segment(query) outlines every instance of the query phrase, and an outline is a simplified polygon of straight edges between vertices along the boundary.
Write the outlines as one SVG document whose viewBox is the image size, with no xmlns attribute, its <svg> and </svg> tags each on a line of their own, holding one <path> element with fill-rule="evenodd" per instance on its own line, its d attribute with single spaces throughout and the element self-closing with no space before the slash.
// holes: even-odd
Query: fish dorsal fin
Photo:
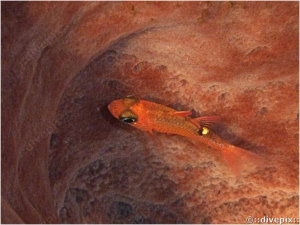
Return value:
<svg viewBox="0 0 300 225">
<path fill-rule="evenodd" d="M 213 126 L 220 122 L 220 117 L 216 116 L 201 116 L 203 117 L 194 118 L 191 120 L 198 128 L 205 127 L 210 128 L 215 127 Z"/>
<path fill-rule="evenodd" d="M 182 117 L 188 116 L 192 114 L 192 112 L 188 111 L 178 111 L 174 112 L 174 114 L 180 116 L 184 116 Z"/>
</svg>

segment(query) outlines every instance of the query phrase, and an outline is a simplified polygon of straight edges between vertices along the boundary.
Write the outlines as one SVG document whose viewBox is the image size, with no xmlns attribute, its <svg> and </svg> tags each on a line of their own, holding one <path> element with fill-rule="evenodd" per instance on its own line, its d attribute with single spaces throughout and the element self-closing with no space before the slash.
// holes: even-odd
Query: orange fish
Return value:
<svg viewBox="0 0 300 225">
<path fill-rule="evenodd" d="M 193 113 L 189 111 L 177 111 L 173 109 L 157 103 L 141 100 L 131 96 L 125 98 L 112 101 L 108 106 L 109 110 L 114 117 L 121 121 L 141 130 L 150 132 L 155 131 L 164 133 L 175 134 L 187 137 L 200 142 L 220 151 L 231 168 L 234 173 L 238 176 L 240 173 L 240 167 L 249 162 L 256 164 L 262 159 L 256 154 L 230 144 L 225 141 L 215 134 L 210 129 L 211 125 L 219 121 L 219 117 L 213 116 L 206 116 L 195 118 L 188 117 Z"/>
</svg>

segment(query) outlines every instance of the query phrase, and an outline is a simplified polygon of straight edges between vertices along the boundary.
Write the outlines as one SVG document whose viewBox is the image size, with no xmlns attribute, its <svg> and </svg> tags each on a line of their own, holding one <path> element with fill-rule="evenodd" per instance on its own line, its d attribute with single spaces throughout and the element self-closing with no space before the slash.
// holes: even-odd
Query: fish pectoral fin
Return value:
<svg viewBox="0 0 300 225">
<path fill-rule="evenodd" d="M 220 122 L 220 117 L 216 116 L 201 116 L 203 117 L 194 118 L 191 120 L 198 128 L 203 127 L 211 128 L 216 124 Z"/>
<path fill-rule="evenodd" d="M 182 116 L 183 117 L 188 116 L 192 114 L 192 112 L 188 111 L 178 111 L 174 112 L 175 115 Z"/>
</svg>

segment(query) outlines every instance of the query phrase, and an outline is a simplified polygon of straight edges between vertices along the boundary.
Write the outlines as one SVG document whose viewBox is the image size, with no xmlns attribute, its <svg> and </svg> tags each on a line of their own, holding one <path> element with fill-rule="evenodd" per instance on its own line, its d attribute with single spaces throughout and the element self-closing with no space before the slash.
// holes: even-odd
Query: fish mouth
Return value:
<svg viewBox="0 0 300 225">
<path fill-rule="evenodd" d="M 111 104 L 112 103 L 108 104 L 108 110 L 111 112 L 112 109 Z"/>
<path fill-rule="evenodd" d="M 131 96 L 127 96 L 126 98 L 114 100 L 108 104 L 108 109 L 113 116 L 117 118 L 119 118 L 119 117 L 125 110 L 129 110 L 131 106 L 139 102 L 139 99 L 135 97 Z"/>
<path fill-rule="evenodd" d="M 122 102 L 118 99 L 119 100 L 115 100 L 108 104 L 108 109 L 112 115 L 116 118 L 118 118 L 124 110 L 125 108 L 123 103 L 122 105 Z"/>
<path fill-rule="evenodd" d="M 109 104 L 108 105 L 108 109 L 113 116 L 116 117 L 117 117 L 116 106 L 117 104 L 114 103 L 114 101 Z"/>
</svg>

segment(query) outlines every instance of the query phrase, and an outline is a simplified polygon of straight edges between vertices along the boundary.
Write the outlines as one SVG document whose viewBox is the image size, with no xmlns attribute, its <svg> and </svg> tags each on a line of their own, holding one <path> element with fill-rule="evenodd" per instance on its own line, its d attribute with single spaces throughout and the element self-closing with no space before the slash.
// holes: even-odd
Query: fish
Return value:
<svg viewBox="0 0 300 225">
<path fill-rule="evenodd" d="M 191 118 L 192 112 L 190 111 L 178 111 L 164 105 L 149 101 L 140 99 L 133 96 L 128 96 L 124 98 L 114 100 L 108 104 L 108 109 L 112 115 L 120 121 L 138 129 L 143 131 L 147 131 L 151 133 L 157 132 L 180 135 L 204 144 L 220 152 L 231 169 L 234 174 L 239 177 L 243 166 L 250 163 L 251 164 L 258 165 L 262 163 L 262 159 L 258 154 L 230 144 L 213 132 L 211 128 L 216 124 L 220 122 L 220 116 L 203 116 L 195 118 Z"/>
</svg>

